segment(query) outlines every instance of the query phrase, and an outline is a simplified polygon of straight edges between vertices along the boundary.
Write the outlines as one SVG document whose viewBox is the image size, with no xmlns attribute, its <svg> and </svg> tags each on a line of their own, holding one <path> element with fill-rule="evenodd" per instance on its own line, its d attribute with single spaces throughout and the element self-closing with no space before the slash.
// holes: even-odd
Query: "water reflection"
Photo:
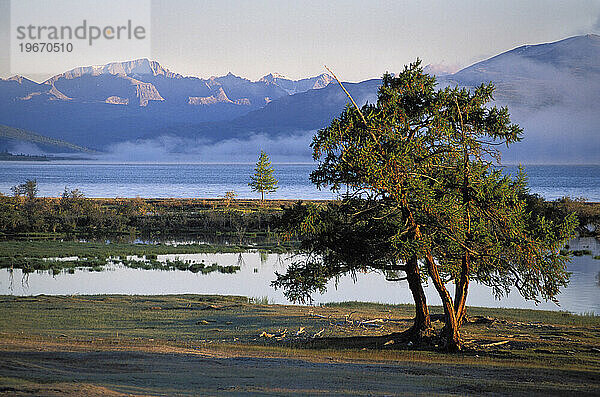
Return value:
<svg viewBox="0 0 600 397">
<path fill-rule="evenodd" d="M 254 233 L 247 233 L 243 235 L 230 235 L 211 233 L 196 233 L 190 234 L 137 235 L 133 234 L 117 235 L 111 236 L 110 239 L 89 237 L 87 238 L 75 238 L 78 242 L 111 243 L 138 244 L 151 245 L 161 244 L 174 246 L 187 245 L 226 245 L 247 246 L 266 245 L 273 244 L 278 242 L 276 238 L 266 235 L 258 235 Z"/>
<path fill-rule="evenodd" d="M 290 304 L 280 290 L 276 291 L 270 286 L 276 272 L 284 272 L 291 259 L 290 254 L 270 254 L 258 251 L 241 253 L 217 254 L 184 254 L 158 255 L 157 260 L 164 263 L 177 260 L 183 263 L 215 263 L 219 266 L 239 266 L 239 270 L 232 274 L 216 272 L 205 274 L 179 270 L 166 271 L 162 269 L 146 270 L 115 264 L 109 265 L 106 271 L 83 271 L 79 268 L 72 274 L 63 271 L 53 276 L 47 272 L 34 272 L 26 275 L 19 269 L 0 269 L 0 294 L 28 295 L 47 294 L 210 294 L 241 295 L 251 297 L 268 297 L 270 302 Z M 573 258 L 568 270 L 572 273 L 570 284 L 559 296 L 560 307 L 550 302 L 543 302 L 536 306 L 533 302 L 524 301 L 516 290 L 501 300 L 494 299 L 490 288 L 473 283 L 469 295 L 469 304 L 473 306 L 532 308 L 551 310 L 565 310 L 577 313 L 590 312 L 600 315 L 600 261 L 588 255 Z M 412 303 L 412 298 L 405 282 L 387 282 L 382 274 L 375 273 L 357 274 L 356 284 L 350 277 L 342 277 L 337 284 L 331 282 L 326 293 L 313 295 L 316 303 L 353 300 L 388 303 Z M 600 252 L 600 243 L 594 239 L 578 239 L 570 242 L 571 249 L 589 249 L 597 256 Z M 433 286 L 430 282 L 425 289 L 430 304 L 435 305 L 441 304 Z"/>
<path fill-rule="evenodd" d="M 15 271 L 12 267 L 8 269 L 4 269 L 7 271 L 8 275 L 8 290 L 10 295 L 14 295 L 14 275 Z M 22 289 L 26 291 L 27 290 L 29 289 L 29 273 L 27 273 L 21 272 L 21 279 L 20 277 Z"/>
</svg>

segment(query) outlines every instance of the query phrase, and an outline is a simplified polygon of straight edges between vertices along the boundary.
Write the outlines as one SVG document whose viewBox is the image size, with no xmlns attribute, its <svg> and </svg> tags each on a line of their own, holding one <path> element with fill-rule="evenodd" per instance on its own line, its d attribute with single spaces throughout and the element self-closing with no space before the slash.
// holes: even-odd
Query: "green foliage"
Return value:
<svg viewBox="0 0 600 397">
<path fill-rule="evenodd" d="M 235 273 L 240 270 L 240 266 L 230 265 L 223 266 L 216 263 L 208 265 L 203 262 L 185 261 L 179 259 L 162 261 L 157 260 L 157 254 L 192 253 L 243 252 L 239 248 L 198 245 L 187 245 L 180 247 L 162 245 L 142 246 L 138 244 L 106 244 L 63 242 L 59 244 L 52 242 L 0 242 L 0 268 L 22 269 L 24 273 L 30 273 L 34 271 L 50 271 L 55 275 L 62 271 L 77 268 L 87 268 L 93 271 L 103 271 L 108 264 L 119 264 L 132 268 L 164 270 L 178 270 L 206 274 L 217 272 L 225 274 Z M 75 259 L 63 260 L 53 259 L 63 257 L 78 257 Z M 143 256 L 143 259 L 127 259 L 128 256 Z M 20 256 L 14 255 L 15 249 L 24 255 Z"/>
<path fill-rule="evenodd" d="M 566 270 L 566 264 L 570 259 L 570 255 L 561 251 L 566 242 L 574 236 L 577 218 L 573 213 L 562 216 L 546 213 L 530 204 L 538 198 L 528 194 L 522 174 L 516 179 L 524 181 L 510 187 L 510 191 L 515 195 L 513 204 L 502 207 L 493 206 L 489 208 L 491 215 L 488 219 L 497 223 L 497 227 L 487 228 L 491 233 L 486 238 L 484 247 L 487 257 L 474 257 L 475 280 L 492 287 L 497 297 L 508 294 L 511 287 L 515 287 L 525 299 L 537 301 L 541 299 L 555 301 L 560 289 L 568 284 L 569 274 Z"/>
<path fill-rule="evenodd" d="M 258 297 L 248 298 L 248 303 L 259 305 L 268 305 L 270 304 L 268 296 L 261 296 L 263 297 Z"/>
<path fill-rule="evenodd" d="M 94 242 L 64 241 L 16 241 L 0 241 L 0 258 L 7 259 L 6 265 L 10 267 L 10 260 L 21 258 L 60 258 L 76 256 L 82 258 L 116 258 L 122 261 L 128 256 L 144 257 L 150 261 L 156 260 L 156 255 L 173 254 L 218 253 L 238 253 L 247 251 L 249 247 L 242 247 L 227 245 L 189 244 L 180 245 L 158 244 L 137 244 Z M 0 261 L 0 266 L 6 263 Z"/>
<path fill-rule="evenodd" d="M 578 227 L 578 233 L 581 235 L 593 235 L 600 236 L 600 203 L 590 203 L 582 198 L 576 198 L 564 197 L 547 204 L 550 210 L 556 212 L 563 216 L 573 213 L 577 214 L 579 222 Z"/>
<path fill-rule="evenodd" d="M 222 243 L 229 241 L 240 245 L 250 243 L 266 244 L 279 243 L 270 239 L 269 232 L 278 220 L 281 213 L 280 203 L 270 203 L 267 207 L 238 200 L 228 206 L 219 199 L 206 204 L 201 200 L 140 199 L 88 199 L 77 189 L 71 190 L 66 188 L 60 198 L 37 198 L 33 200 L 27 200 L 23 197 L 9 197 L 0 195 L 0 236 L 7 238 L 76 238 L 95 239 L 106 238 L 112 241 L 119 239 L 132 239 L 138 234 L 149 240 L 161 238 L 204 240 Z"/>
<path fill-rule="evenodd" d="M 24 183 L 11 187 L 11 191 L 14 197 L 19 197 L 23 196 L 30 200 L 35 199 L 38 193 L 37 181 L 35 180 L 28 180 Z"/>
<path fill-rule="evenodd" d="M 345 200 L 329 202 L 325 205 L 298 202 L 293 206 L 285 209 L 279 226 L 290 238 L 299 237 L 301 242 L 299 248 L 306 256 L 300 260 L 295 261 L 288 267 L 285 274 L 276 273 L 278 279 L 272 283 L 277 288 L 283 288 L 286 296 L 293 301 L 308 302 L 313 292 L 324 292 L 328 281 L 348 274 L 354 277 L 357 272 L 377 271 L 390 280 L 398 278 L 397 272 L 400 268 L 401 253 L 396 250 L 392 242 L 398 228 L 402 226 L 402 217 L 396 210 L 379 201 L 347 198 Z"/>
<path fill-rule="evenodd" d="M 444 304 L 447 322 L 462 317 L 469 279 L 473 278 L 494 288 L 499 297 L 514 285 L 526 299 L 554 299 L 568 280 L 565 263 L 569 259 L 559 251 L 573 234 L 577 219 L 573 216 L 549 217 L 532 206 L 525 175 L 522 171 L 514 177 L 504 176 L 493 167 L 501 157 L 497 147 L 502 144 L 509 145 L 521 139 L 522 130 L 510 121 L 508 110 L 487 105 L 493 98 L 493 84 L 482 85 L 472 90 L 451 87 L 435 90 L 435 78 L 424 73 L 418 61 L 404 68 L 397 78 L 385 73 L 376 104 L 367 104 L 359 110 L 349 106 L 327 127 L 316 134 L 311 145 L 318 167 L 310 176 L 318 188 L 327 187 L 338 192 L 346 187 L 347 194 L 341 197 L 341 203 L 323 208 L 297 208 L 287 215 L 291 228 L 301 234 L 307 259 L 290 267 L 285 275 L 279 275 L 274 285 L 285 289 L 289 297 L 303 301 L 312 291 L 322 291 L 327 280 L 349 272 L 371 269 L 401 269 L 401 264 L 416 256 L 424 263 Z M 456 284 L 456 308 L 444 284 L 448 280 Z"/>
<path fill-rule="evenodd" d="M 0 229 L 6 234 L 33 233 L 55 233 L 91 235 L 110 232 L 117 233 L 127 229 L 127 214 L 119 213 L 120 205 L 112 208 L 101 206 L 97 201 L 84 198 L 82 193 L 77 190 L 68 191 L 66 188 L 60 199 L 48 199 L 40 198 L 23 200 L 22 197 L 0 197 Z"/>
<path fill-rule="evenodd" d="M 238 195 L 235 191 L 231 190 L 226 192 L 223 199 L 226 203 L 226 206 L 229 207 L 230 205 L 235 199 Z"/>
<path fill-rule="evenodd" d="M 592 251 L 590 250 L 575 250 L 571 253 L 575 256 L 580 256 L 587 255 L 591 256 L 592 255 Z"/>
<path fill-rule="evenodd" d="M 273 176 L 274 170 L 269 159 L 268 155 L 261 150 L 260 156 L 255 168 L 254 174 L 250 176 L 251 181 L 248 185 L 252 188 L 252 191 L 261 193 L 261 201 L 264 201 L 264 195 L 276 191 L 278 187 L 278 180 Z"/>
</svg>

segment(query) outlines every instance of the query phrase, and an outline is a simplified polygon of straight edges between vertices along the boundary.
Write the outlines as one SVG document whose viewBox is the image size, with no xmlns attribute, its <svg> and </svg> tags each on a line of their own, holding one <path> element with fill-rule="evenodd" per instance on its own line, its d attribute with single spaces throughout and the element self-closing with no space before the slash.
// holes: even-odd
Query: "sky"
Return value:
<svg viewBox="0 0 600 397">
<path fill-rule="evenodd" d="M 549 0 L 489 1 L 485 0 L 447 1 L 286 1 L 256 0 L 248 1 L 148 0 L 151 7 L 151 48 L 149 56 L 174 72 L 205 78 L 230 72 L 254 80 L 274 71 L 295 79 L 323 73 L 327 64 L 343 81 L 359 81 L 380 76 L 386 71 L 399 71 L 403 66 L 419 57 L 427 64 L 442 64 L 454 68 L 463 67 L 521 45 L 551 42 L 575 35 L 600 32 L 600 0 Z M 13 75 L 6 55 L 10 38 L 10 4 L 8 0 L 0 0 L 0 78 Z M 65 66 L 72 67 L 126 60 L 127 54 L 121 53 L 117 56 L 108 49 L 99 49 L 93 63 L 87 54 L 70 54 L 63 59 Z M 63 70 L 47 70 L 45 75 L 25 75 L 39 81 Z M 32 7 L 31 15 L 35 17 L 36 7 Z M 91 4 L 101 4 L 94 0 L 86 0 Z"/>
</svg>

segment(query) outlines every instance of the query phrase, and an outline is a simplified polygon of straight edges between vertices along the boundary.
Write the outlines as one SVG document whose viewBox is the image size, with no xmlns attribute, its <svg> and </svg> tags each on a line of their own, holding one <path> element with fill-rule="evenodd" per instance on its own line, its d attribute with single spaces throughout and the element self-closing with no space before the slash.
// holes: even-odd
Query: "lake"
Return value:
<svg viewBox="0 0 600 397">
<path fill-rule="evenodd" d="M 227 190 L 235 190 L 241 198 L 258 197 L 247 185 L 255 164 L 114 164 L 87 162 L 2 162 L 0 166 L 0 193 L 10 194 L 10 187 L 30 179 L 37 179 L 40 196 L 59 196 L 66 186 L 70 189 L 78 188 L 88 197 L 175 197 L 208 198 L 222 197 Z M 270 255 L 267 260 L 261 260 L 259 253 L 244 253 L 241 270 L 234 274 L 194 274 L 182 271 L 141 270 L 115 266 L 104 272 L 77 271 L 73 274 L 62 273 L 53 276 L 45 272 L 30 274 L 24 278 L 19 269 L 11 273 L 6 269 L 0 270 L 0 294 L 32 295 L 39 294 L 173 294 L 185 293 L 245 295 L 251 297 L 268 297 L 274 303 L 289 303 L 280 291 L 274 291 L 270 286 L 275 271 L 283 272 L 290 259 L 285 256 Z M 560 295 L 561 308 L 551 303 L 536 304 L 524 301 L 515 291 L 502 300 L 495 300 L 488 287 L 473 285 L 469 295 L 469 304 L 479 306 L 535 308 L 600 313 L 600 260 L 595 260 L 590 256 L 574 257 L 568 269 L 572 272 L 571 283 Z M 564 196 L 584 197 L 591 201 L 600 202 L 600 165 L 584 166 L 526 166 L 531 191 L 551 200 Z M 337 290 L 332 282 L 326 294 L 314 296 L 316 303 L 335 301 L 355 300 L 394 303 L 407 303 L 412 301 L 406 285 L 386 282 L 380 274 L 359 274 L 355 285 L 350 277 L 341 278 Z M 328 191 L 319 191 L 309 182 L 309 174 L 315 168 L 315 164 L 273 164 L 280 189 L 267 197 L 278 199 L 330 199 L 334 196 Z M 212 261 L 224 266 L 238 263 L 238 254 L 198 255 L 190 259 Z M 571 243 L 571 249 L 591 249 L 597 256 L 600 252 L 597 239 L 579 239 Z M 427 290 L 430 304 L 441 304 L 430 283 Z M 516 173 L 517 166 L 509 166 L 502 169 L 508 173 Z"/>
<path fill-rule="evenodd" d="M 275 279 L 275 272 L 284 272 L 291 259 L 290 255 L 263 254 L 255 251 L 241 254 L 192 254 L 158 255 L 160 261 L 179 259 L 210 264 L 217 262 L 220 266 L 240 265 L 240 270 L 233 274 L 211 273 L 205 274 L 182 271 L 145 270 L 128 268 L 121 265 L 109 266 L 106 271 L 96 272 L 78 268 L 73 275 L 64 271 L 54 276 L 48 271 L 33 272 L 24 277 L 19 269 L 11 272 L 7 269 L 0 269 L 0 294 L 28 295 L 47 294 L 141 294 L 145 295 L 176 294 L 214 294 L 239 295 L 257 298 L 267 297 L 271 303 L 290 303 L 280 290 L 275 291 L 269 284 Z M 552 310 L 565 310 L 576 313 L 594 313 L 600 316 L 600 261 L 587 256 L 574 257 L 568 268 L 571 273 L 570 285 L 559 294 L 560 307 L 551 302 L 543 302 L 536 306 L 533 302 L 526 301 L 515 291 L 500 300 L 495 299 L 488 287 L 472 283 L 469 292 L 468 304 L 473 306 L 496 307 L 529 308 Z M 334 281 L 329 283 L 327 293 L 313 295 L 314 303 L 347 301 L 351 300 L 388 303 L 413 303 L 406 282 L 387 282 L 381 274 L 375 273 L 357 274 L 356 284 L 349 275 L 340 279 L 336 289 Z M 593 238 L 579 238 L 570 242 L 570 248 L 574 250 L 584 249 L 592 251 L 593 255 L 600 255 L 600 242 Z M 429 303 L 435 305 L 442 304 L 430 282 L 425 289 Z"/>
<path fill-rule="evenodd" d="M 257 194 L 252 192 L 248 186 L 249 176 L 253 172 L 254 164 L 165 164 L 65 162 L 0 162 L 0 193 L 10 194 L 10 188 L 29 179 L 37 179 L 40 196 L 59 196 L 66 186 L 70 189 L 79 189 L 88 197 L 131 197 L 162 198 L 167 197 L 190 198 L 222 198 L 226 191 L 233 190 L 237 192 L 240 198 L 259 198 Z M 590 201 L 600 202 L 600 165 L 556 166 L 549 165 L 541 166 L 524 166 L 528 174 L 531 192 L 539 194 L 550 201 L 563 196 L 583 197 Z M 309 181 L 309 173 L 315 169 L 315 164 L 274 164 L 275 176 L 279 181 L 279 189 L 266 197 L 275 199 L 330 199 L 334 197 L 329 190 L 318 191 Z M 503 167 L 504 172 L 515 174 L 517 170 L 516 166 Z"/>
</svg>

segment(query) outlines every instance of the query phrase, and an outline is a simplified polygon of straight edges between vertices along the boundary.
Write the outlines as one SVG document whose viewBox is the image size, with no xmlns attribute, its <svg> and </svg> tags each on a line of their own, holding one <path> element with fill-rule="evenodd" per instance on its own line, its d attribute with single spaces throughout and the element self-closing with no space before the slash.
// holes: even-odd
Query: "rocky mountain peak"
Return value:
<svg viewBox="0 0 600 397">
<path fill-rule="evenodd" d="M 334 80 L 333 77 L 328 74 L 324 73 L 316 76 L 298 80 L 292 80 L 278 73 L 269 73 L 257 81 L 275 85 L 283 89 L 290 95 L 307 91 L 313 89 L 319 89 L 324 87 Z"/>
<path fill-rule="evenodd" d="M 279 79 L 283 79 L 288 80 L 285 76 L 276 72 L 272 72 L 274 73 L 270 73 L 264 76 L 260 79 L 257 81 L 260 81 L 272 83 L 276 80 Z"/>
<path fill-rule="evenodd" d="M 23 82 L 23 79 L 28 80 L 23 77 L 24 76 L 19 75 L 15 75 L 3 80 L 8 81 L 15 81 L 20 84 Z"/>
<path fill-rule="evenodd" d="M 163 67 L 157 62 L 145 58 L 121 62 L 115 62 L 103 65 L 98 65 L 74 68 L 64 73 L 54 76 L 46 81 L 49 85 L 62 78 L 69 79 L 73 79 L 81 77 L 85 75 L 95 76 L 104 75 L 117 75 L 130 77 L 147 75 L 156 76 L 160 75 L 171 78 L 181 78 L 181 75 L 174 73 Z"/>
</svg>

